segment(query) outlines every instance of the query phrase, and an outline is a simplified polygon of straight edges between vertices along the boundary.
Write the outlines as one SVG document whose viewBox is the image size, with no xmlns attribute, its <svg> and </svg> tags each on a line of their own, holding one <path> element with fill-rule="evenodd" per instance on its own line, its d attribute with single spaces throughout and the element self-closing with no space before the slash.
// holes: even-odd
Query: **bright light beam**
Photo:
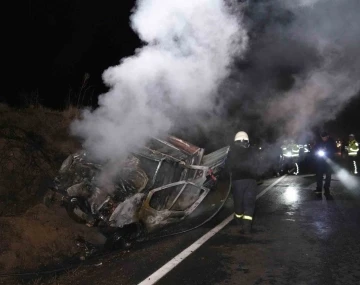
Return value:
<svg viewBox="0 0 360 285">
<path fill-rule="evenodd" d="M 287 188 L 284 194 L 284 199 L 285 197 L 286 202 L 291 203 L 298 201 L 299 197 L 298 192 L 295 187 L 290 186 L 290 187 Z"/>
<path fill-rule="evenodd" d="M 337 176 L 342 184 L 349 190 L 358 190 L 360 186 L 359 183 L 355 177 L 351 175 L 348 171 L 341 167 L 329 158 L 325 158 L 326 161 L 334 171 L 334 172 Z"/>
</svg>

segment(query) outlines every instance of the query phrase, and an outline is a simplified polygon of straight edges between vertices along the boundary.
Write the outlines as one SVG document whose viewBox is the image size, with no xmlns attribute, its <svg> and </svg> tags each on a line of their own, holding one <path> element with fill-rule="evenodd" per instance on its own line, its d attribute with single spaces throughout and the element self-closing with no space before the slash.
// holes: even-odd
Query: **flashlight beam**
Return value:
<svg viewBox="0 0 360 285">
<path fill-rule="evenodd" d="M 339 165 L 335 163 L 335 162 L 328 158 L 326 158 L 326 161 L 330 166 L 339 179 L 342 184 L 349 190 L 355 190 L 359 189 L 360 186 L 358 180 L 357 182 L 356 178 L 351 175 L 347 170 L 343 168 Z"/>
</svg>

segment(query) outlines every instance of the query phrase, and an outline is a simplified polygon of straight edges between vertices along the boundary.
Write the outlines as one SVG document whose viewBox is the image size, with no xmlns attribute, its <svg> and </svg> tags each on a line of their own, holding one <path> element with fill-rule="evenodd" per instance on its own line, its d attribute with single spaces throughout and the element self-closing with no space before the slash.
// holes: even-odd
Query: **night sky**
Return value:
<svg viewBox="0 0 360 285">
<path fill-rule="evenodd" d="M 136 1 L 126 0 L 109 0 L 105 2 L 78 0 L 47 1 L 43 0 L 29 1 L 19 1 L 15 20 L 15 39 L 10 41 L 13 54 L 13 70 L 20 73 L 13 80 L 11 94 L 5 96 L 8 103 L 22 104 L 24 100 L 24 95 L 28 96 L 37 91 L 43 105 L 54 107 L 58 107 L 65 104 L 70 90 L 76 93 L 82 86 L 83 78 L 86 73 L 90 74 L 88 85 L 88 96 L 106 91 L 102 84 L 101 75 L 104 70 L 112 65 L 117 65 L 122 57 L 132 55 L 136 47 L 142 44 L 129 26 L 129 14 Z"/>
<path fill-rule="evenodd" d="M 117 65 L 122 57 L 132 55 L 137 47 L 141 47 L 141 42 L 129 26 L 129 18 L 131 11 L 135 4 L 136 0 L 110 0 L 103 2 L 88 0 L 64 0 L 58 1 L 28 0 L 26 1 L 17 1 L 15 9 L 16 13 L 9 26 L 11 28 L 10 35 L 7 41 L 11 56 L 10 79 L 4 83 L 9 86 L 9 91 L 0 95 L 0 100 L 12 105 L 21 106 L 31 103 L 37 103 L 54 108 L 63 108 L 72 100 L 73 105 L 79 101 L 76 96 L 81 88 L 86 73 L 90 76 L 86 84 L 86 89 L 82 103 L 96 105 L 96 96 L 108 90 L 102 83 L 101 75 L 104 70 L 113 65 Z M 349 132 L 359 133 L 360 109 L 360 95 L 358 95 L 338 117 L 336 121 L 330 122 L 325 126 L 336 135 L 344 135 Z"/>
</svg>

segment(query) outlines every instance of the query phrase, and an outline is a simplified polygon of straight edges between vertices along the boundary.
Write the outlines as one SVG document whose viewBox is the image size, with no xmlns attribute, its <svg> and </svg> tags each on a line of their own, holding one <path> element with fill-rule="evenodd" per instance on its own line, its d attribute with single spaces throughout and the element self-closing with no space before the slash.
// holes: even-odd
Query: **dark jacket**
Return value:
<svg viewBox="0 0 360 285">
<path fill-rule="evenodd" d="M 227 165 L 228 171 L 230 171 L 232 175 L 232 180 L 253 179 L 257 179 L 258 162 L 255 148 L 250 147 L 246 148 L 232 144 L 230 148 L 230 152 L 228 158 Z"/>
<path fill-rule="evenodd" d="M 326 157 L 331 158 L 333 158 L 334 157 L 337 150 L 337 147 L 335 142 L 333 138 L 329 137 L 327 141 L 325 141 L 325 142 L 321 140 L 317 142 L 314 148 L 315 154 L 316 156 L 316 152 L 320 150 L 321 150 L 325 151 L 326 155 Z M 318 158 L 320 161 L 320 159 L 323 160 L 322 158 Z"/>
</svg>

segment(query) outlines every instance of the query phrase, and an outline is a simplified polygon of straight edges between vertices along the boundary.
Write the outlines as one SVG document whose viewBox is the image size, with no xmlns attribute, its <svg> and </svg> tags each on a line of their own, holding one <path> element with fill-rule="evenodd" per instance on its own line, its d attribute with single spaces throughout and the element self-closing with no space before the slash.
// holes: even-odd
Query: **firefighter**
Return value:
<svg viewBox="0 0 360 285">
<path fill-rule="evenodd" d="M 280 176 L 282 171 L 283 171 L 283 165 L 284 159 L 282 149 L 280 145 L 275 143 L 275 144 L 268 146 L 265 150 L 266 158 L 266 162 L 271 164 L 270 165 L 270 170 L 272 175 L 278 177 Z"/>
<path fill-rule="evenodd" d="M 247 133 L 243 131 L 239 131 L 235 136 L 233 144 L 231 146 L 229 156 L 229 163 L 227 164 L 232 175 L 232 191 L 234 202 L 234 208 L 236 224 L 240 226 L 240 232 L 246 234 L 250 234 L 252 226 L 256 197 L 257 182 L 256 181 L 257 173 L 256 154 L 253 148 L 250 147 L 249 138 Z"/>
<path fill-rule="evenodd" d="M 347 148 L 348 158 L 350 166 L 351 172 L 356 175 L 357 173 L 358 175 L 357 164 L 357 160 L 359 148 L 359 145 L 355 138 L 354 134 L 350 134 L 349 137 L 349 142 Z"/>
<path fill-rule="evenodd" d="M 281 146 L 285 163 L 288 168 L 288 171 L 289 175 L 292 170 L 294 169 L 293 174 L 298 175 L 299 173 L 299 158 L 300 150 L 299 145 L 295 144 L 294 140 L 290 139 L 292 140 L 285 140 L 282 146 Z"/>
<path fill-rule="evenodd" d="M 293 164 L 295 167 L 295 172 L 294 170 L 293 174 L 298 175 L 300 172 L 299 168 L 299 164 L 300 148 L 298 144 L 295 144 L 294 140 L 291 140 L 291 145 L 289 147 L 291 150 L 292 154 L 292 158 Z"/>
<path fill-rule="evenodd" d="M 288 168 L 290 168 L 290 165 L 289 161 L 292 157 L 292 154 L 290 150 L 288 150 L 289 142 L 288 140 L 284 140 L 282 145 L 281 145 L 283 161 L 283 170 L 285 171 L 289 171 Z"/>
<path fill-rule="evenodd" d="M 314 148 L 316 157 L 316 173 L 317 187 L 315 191 L 314 190 L 315 194 L 321 194 L 323 185 L 323 175 L 326 175 L 324 187 L 325 193 L 324 191 L 325 196 L 330 196 L 330 188 L 332 172 L 330 166 L 326 161 L 327 159 L 331 159 L 335 156 L 336 150 L 336 145 L 335 141 L 331 138 L 327 132 L 322 132 L 320 135 L 322 140 L 316 143 Z"/>
</svg>

